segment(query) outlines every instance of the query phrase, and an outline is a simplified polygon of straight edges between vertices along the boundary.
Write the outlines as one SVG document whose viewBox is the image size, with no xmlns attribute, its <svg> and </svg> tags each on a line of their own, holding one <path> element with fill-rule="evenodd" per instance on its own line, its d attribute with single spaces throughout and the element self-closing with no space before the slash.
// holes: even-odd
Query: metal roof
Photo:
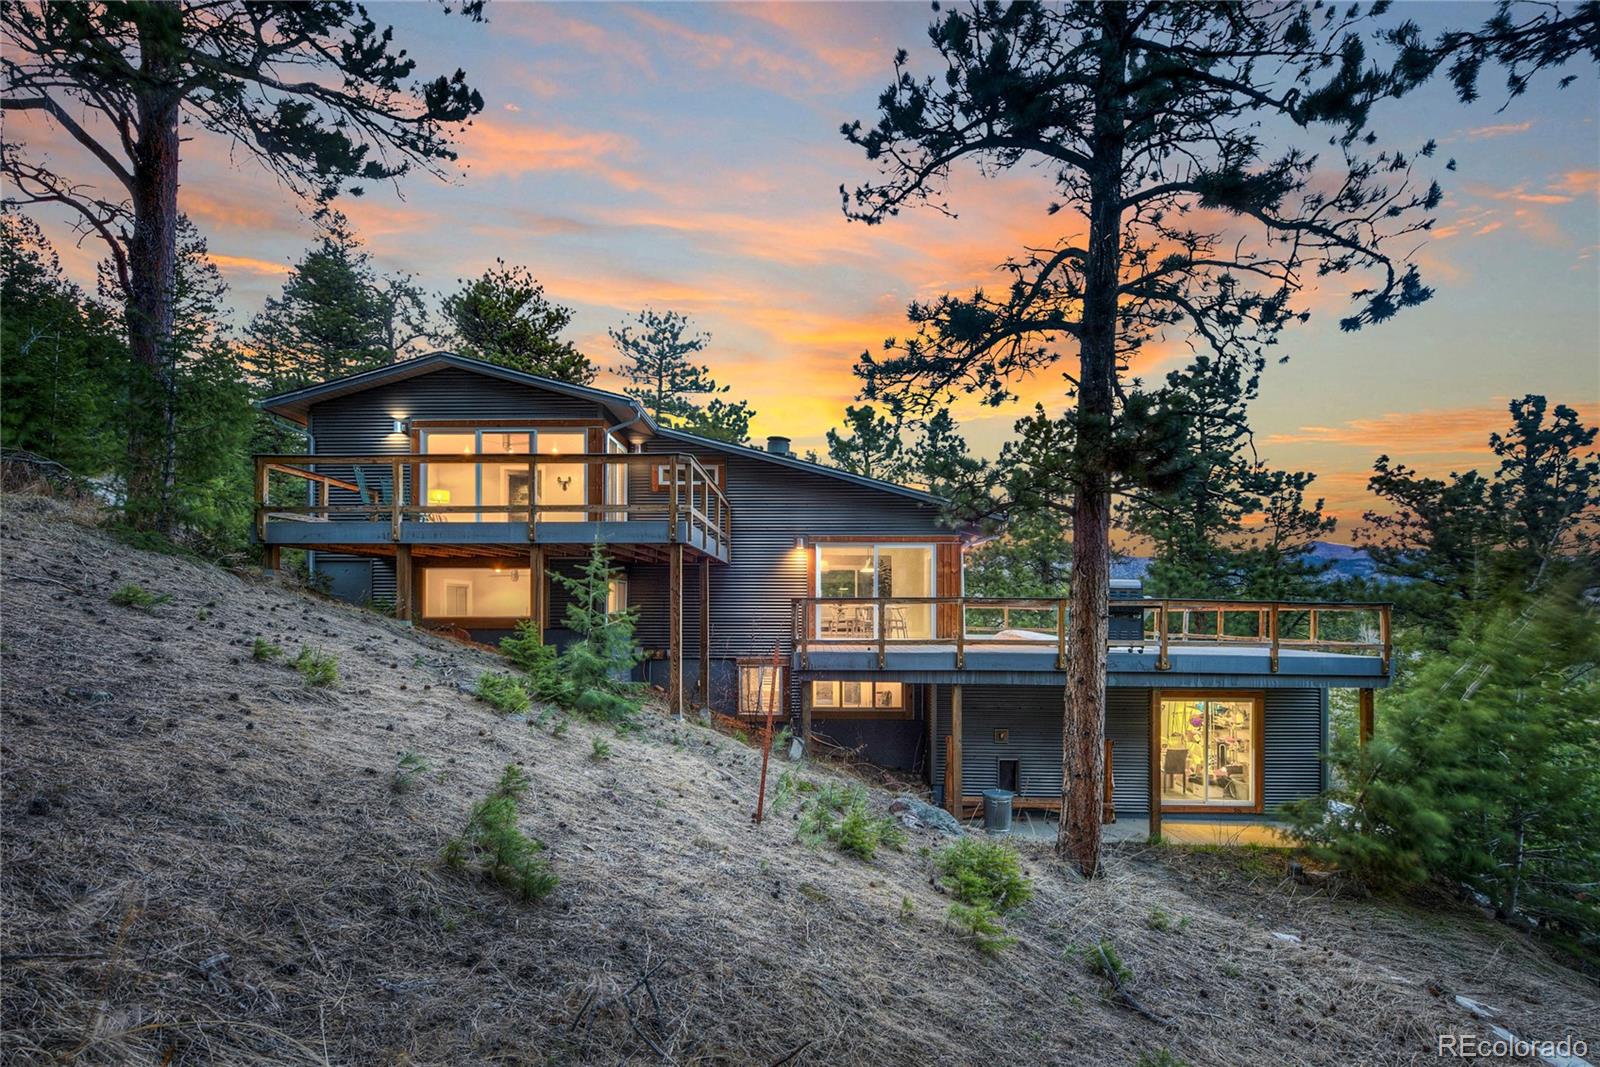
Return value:
<svg viewBox="0 0 1600 1067">
<path fill-rule="evenodd" d="M 948 502 L 939 496 L 894 483 L 859 475 L 833 467 L 787 455 L 770 452 L 756 447 L 731 443 L 698 435 L 680 430 L 659 426 L 654 430 L 657 437 L 669 440 L 679 440 L 808 472 L 826 475 L 868 487 L 902 495 L 935 506 L 943 506 Z"/>
<path fill-rule="evenodd" d="M 448 352 L 440 351 L 266 398 L 256 403 L 260 408 L 302 425 L 306 423 L 308 409 L 312 404 L 451 367 L 475 372 L 515 383 L 539 388 L 604 405 L 621 422 L 639 421 L 653 433 L 657 428 L 650 416 L 633 399 L 623 395 L 525 372 Z"/>
</svg>

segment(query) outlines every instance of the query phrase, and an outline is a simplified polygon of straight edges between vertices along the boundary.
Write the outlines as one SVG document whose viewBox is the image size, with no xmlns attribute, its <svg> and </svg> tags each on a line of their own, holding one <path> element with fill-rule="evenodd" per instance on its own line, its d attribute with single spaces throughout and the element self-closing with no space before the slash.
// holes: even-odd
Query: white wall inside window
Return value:
<svg viewBox="0 0 1600 1067">
<path fill-rule="evenodd" d="M 454 617 L 457 613 L 451 609 L 461 602 L 460 586 L 466 586 L 467 617 L 488 618 L 524 618 L 530 616 L 530 572 L 526 567 L 518 568 L 508 566 L 499 571 L 489 568 L 424 568 L 423 573 L 423 617 Z"/>
</svg>

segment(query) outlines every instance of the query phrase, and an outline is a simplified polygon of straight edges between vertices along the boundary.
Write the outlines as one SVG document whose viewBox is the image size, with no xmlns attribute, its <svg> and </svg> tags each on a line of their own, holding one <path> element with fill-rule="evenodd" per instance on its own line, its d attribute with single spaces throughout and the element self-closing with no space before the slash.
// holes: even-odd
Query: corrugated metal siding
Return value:
<svg viewBox="0 0 1600 1067">
<path fill-rule="evenodd" d="M 1061 796 L 1061 759 L 1062 689 L 1046 687 L 993 686 L 969 685 L 963 687 L 963 733 L 962 792 L 969 797 L 997 785 L 1000 759 L 1019 760 L 1019 791 L 1022 796 L 1049 798 Z M 941 787 L 944 780 L 946 740 L 950 733 L 951 686 L 937 686 L 938 716 L 932 782 Z M 992 734 L 1001 727 L 1009 731 L 1006 743 L 997 743 Z"/>
<path fill-rule="evenodd" d="M 1150 691 L 1145 689 L 1107 689 L 1106 737 L 1113 742 L 1112 768 L 1114 809 L 1120 813 L 1148 815 L 1149 763 L 1149 715 Z"/>
<path fill-rule="evenodd" d="M 725 464 L 725 495 L 732 511 L 733 542 L 730 563 L 711 567 L 711 645 L 713 658 L 767 657 L 776 643 L 786 663 L 792 654 L 792 599 L 808 595 L 808 552 L 795 549 L 796 537 L 948 534 L 933 506 L 829 477 L 712 449 L 697 449 L 679 442 L 654 439 L 644 445 L 648 452 L 687 452 L 706 462 Z M 630 596 L 640 608 L 639 640 L 648 649 L 665 649 L 668 639 L 666 566 L 635 566 L 637 593 L 630 585 Z M 694 565 L 685 565 L 684 644 L 686 667 L 695 663 L 698 655 L 698 580 Z M 798 682 L 791 677 L 790 707 L 799 707 Z M 732 710 L 713 701 L 718 710 Z"/>
<path fill-rule="evenodd" d="M 1022 760 L 1023 795 L 1049 797 L 1060 795 L 1061 690 L 1053 687 L 968 685 L 963 687 L 963 792 L 968 796 L 995 785 L 998 758 L 1018 758 Z M 1326 728 L 1326 693 L 1322 689 L 1268 690 L 1264 696 L 1264 795 L 1267 812 L 1284 803 L 1319 793 L 1323 789 Z M 1113 743 L 1113 793 L 1115 810 L 1125 815 L 1148 815 L 1149 765 L 1149 689 L 1108 689 L 1106 735 Z M 943 782 L 945 741 L 950 731 L 951 686 L 937 686 L 936 742 L 931 780 L 936 786 Z M 999 726 L 1011 730 L 1007 744 L 995 745 L 991 732 Z"/>
<path fill-rule="evenodd" d="M 1322 791 L 1325 767 L 1321 757 L 1326 748 L 1327 699 L 1325 690 L 1302 689 L 1298 690 L 1269 690 L 1265 693 L 1264 738 L 1264 798 L 1267 811 L 1287 802 L 1315 795 Z"/>
<path fill-rule="evenodd" d="M 593 419 L 610 421 L 603 407 L 596 402 L 565 396 L 455 368 L 446 368 L 313 405 L 308 411 L 308 430 L 317 453 L 386 455 L 411 451 L 411 435 L 393 433 L 393 419 Z M 372 560 L 371 598 L 395 600 L 395 571 L 392 561 Z M 329 499 L 336 504 L 357 503 L 355 493 L 334 489 Z M 337 477 L 351 478 L 348 467 L 322 465 L 317 469 Z M 327 561 L 355 560 L 363 558 L 329 553 L 318 553 Z M 403 475 L 410 500 L 409 470 Z"/>
</svg>

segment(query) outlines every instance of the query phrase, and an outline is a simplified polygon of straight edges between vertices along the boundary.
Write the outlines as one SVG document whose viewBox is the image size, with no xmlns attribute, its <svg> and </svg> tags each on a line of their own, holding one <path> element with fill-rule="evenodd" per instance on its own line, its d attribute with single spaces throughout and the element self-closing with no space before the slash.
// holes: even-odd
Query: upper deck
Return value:
<svg viewBox="0 0 1600 1067">
<path fill-rule="evenodd" d="M 390 555 L 402 544 L 420 558 L 515 558 L 536 545 L 557 554 L 581 554 L 598 541 L 619 558 L 663 560 L 670 545 L 682 545 L 688 553 L 721 562 L 730 560 L 732 512 L 714 476 L 691 455 L 668 453 L 476 453 L 409 452 L 384 454 L 275 454 L 255 456 L 255 535 L 260 544 L 366 555 Z"/>
</svg>

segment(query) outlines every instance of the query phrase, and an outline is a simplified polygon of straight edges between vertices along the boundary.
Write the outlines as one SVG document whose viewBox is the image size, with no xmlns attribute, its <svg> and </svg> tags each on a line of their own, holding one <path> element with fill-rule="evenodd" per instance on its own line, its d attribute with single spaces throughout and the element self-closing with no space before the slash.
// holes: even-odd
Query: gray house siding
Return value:
<svg viewBox="0 0 1600 1067">
<path fill-rule="evenodd" d="M 424 374 L 311 405 L 306 424 L 317 454 L 402 454 L 412 451 L 411 435 L 393 433 L 394 418 L 425 420 L 578 419 L 612 422 L 598 402 L 561 395 L 450 366 Z M 395 600 L 395 569 L 392 561 L 318 552 L 317 568 L 337 571 L 341 589 L 356 592 L 365 584 L 367 589 L 350 599 Z M 354 493 L 335 489 L 329 499 L 336 504 L 357 502 Z M 319 464 L 319 469 L 336 477 L 351 478 L 348 468 Z M 403 476 L 409 499 L 414 499 L 408 471 Z M 363 583 L 360 576 L 364 569 L 371 576 Z"/>
<path fill-rule="evenodd" d="M 1047 799 L 1059 797 L 1061 785 L 1061 690 L 1051 686 L 963 686 L 963 794 L 971 796 L 996 785 L 999 758 L 1021 759 L 1021 796 Z M 1323 789 L 1327 723 L 1327 691 L 1316 689 L 1265 690 L 1263 789 L 1266 814 L 1285 803 L 1318 794 Z M 1113 804 L 1119 815 L 1148 816 L 1150 689 L 1110 688 L 1107 692 L 1106 737 L 1113 742 Z M 945 744 L 950 732 L 951 686 L 938 686 L 936 736 L 931 780 L 937 793 L 943 788 Z M 1004 744 L 994 741 L 995 729 L 1008 730 Z M 1240 814 L 1219 810 L 1212 818 L 1236 817 Z"/>
<path fill-rule="evenodd" d="M 646 452 L 694 454 L 703 463 L 725 464 L 725 494 L 732 512 L 733 541 L 730 564 L 711 566 L 711 655 L 720 665 L 713 673 L 712 707 L 725 713 L 737 709 L 733 662 L 739 658 L 770 657 L 776 644 L 785 663 L 792 657 L 793 599 L 810 595 L 808 553 L 796 550 L 796 537 L 847 536 L 949 536 L 934 505 L 753 456 L 667 439 L 653 439 L 646 443 Z M 630 600 L 641 610 L 637 636 L 645 649 L 664 650 L 668 644 L 667 567 L 637 564 L 629 566 Z M 697 570 L 686 564 L 684 578 L 684 685 L 698 678 L 699 618 Z M 799 685 L 791 678 L 789 700 L 790 716 L 799 713 Z M 664 682 L 666 670 L 664 662 L 650 680 Z"/>
</svg>

